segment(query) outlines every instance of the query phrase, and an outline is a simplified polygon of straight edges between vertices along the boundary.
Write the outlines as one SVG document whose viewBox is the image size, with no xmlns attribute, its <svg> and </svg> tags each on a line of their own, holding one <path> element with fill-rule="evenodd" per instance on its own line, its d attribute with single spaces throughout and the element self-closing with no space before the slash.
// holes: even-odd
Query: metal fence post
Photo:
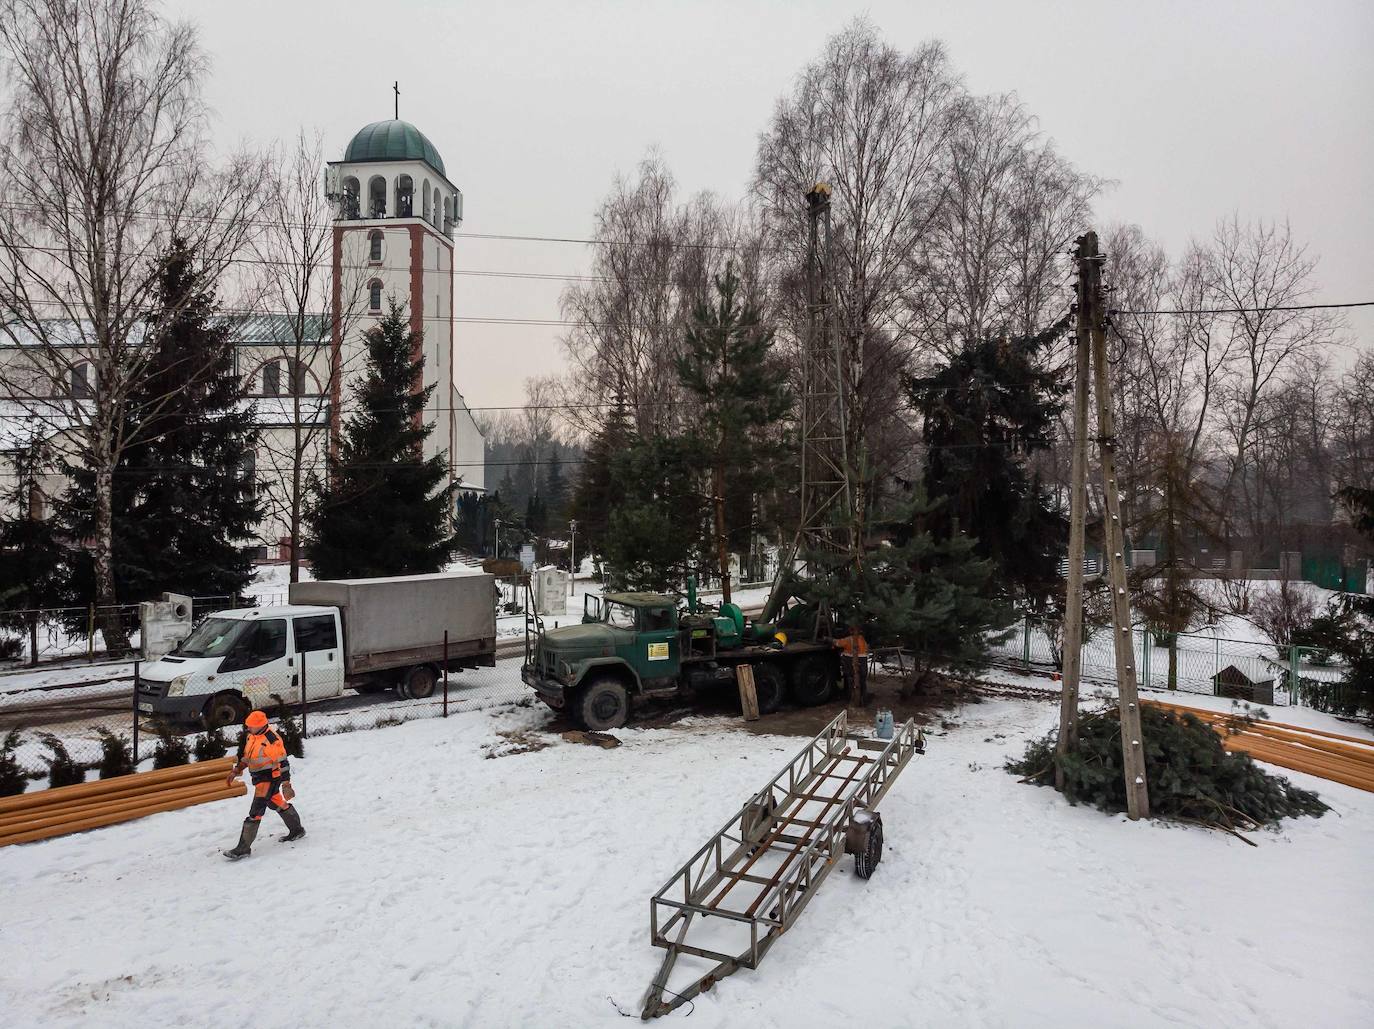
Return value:
<svg viewBox="0 0 1374 1029">
<path fill-rule="evenodd" d="M 140 661 L 135 660 L 134 665 L 132 714 L 133 719 L 132 726 L 132 752 L 134 769 L 136 772 L 139 759 L 139 715 L 138 700 L 140 689 Z"/>
<path fill-rule="evenodd" d="M 1142 685 L 1148 689 L 1151 684 L 1151 659 L 1152 643 L 1150 630 L 1146 628 L 1141 628 L 1142 659 L 1141 664 L 1143 680 Z"/>
<path fill-rule="evenodd" d="M 87 634 L 88 640 L 87 653 L 88 661 L 93 661 L 94 655 L 95 608 L 95 603 L 88 604 Z"/>
<path fill-rule="evenodd" d="M 449 633 L 445 629 L 443 640 L 443 717 L 447 718 L 448 712 L 449 688 Z"/>
<path fill-rule="evenodd" d="M 1300 648 L 1296 646 L 1289 646 L 1289 692 L 1290 704 L 1295 703 L 1299 693 L 1299 678 Z"/>
<path fill-rule="evenodd" d="M 1023 662 L 1027 670 L 1029 670 L 1031 659 L 1031 619 L 1028 613 L 1024 619 L 1023 648 Z"/>
<path fill-rule="evenodd" d="M 305 738 L 307 734 L 307 653 L 300 653 L 300 672 L 299 676 L 300 682 L 301 726 L 301 737 Z"/>
</svg>

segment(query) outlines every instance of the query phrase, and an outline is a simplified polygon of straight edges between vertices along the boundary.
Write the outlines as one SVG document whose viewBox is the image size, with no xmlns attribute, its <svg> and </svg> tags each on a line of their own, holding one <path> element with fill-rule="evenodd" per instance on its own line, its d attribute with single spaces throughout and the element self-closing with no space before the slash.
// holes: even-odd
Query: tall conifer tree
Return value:
<svg viewBox="0 0 1374 1029">
<path fill-rule="evenodd" d="M 113 477 L 113 557 L 118 596 L 126 602 L 150 599 L 168 591 L 197 596 L 230 596 L 242 591 L 252 578 L 252 566 L 244 548 L 262 514 L 252 478 L 258 429 L 235 368 L 230 324 L 216 315 L 215 286 L 185 240 L 175 239 L 157 266 L 156 306 L 148 320 L 157 325 L 158 346 L 148 355 L 149 367 L 137 380 L 126 404 L 125 434 L 138 440 L 123 449 Z M 81 467 L 68 469 L 72 483 L 58 507 L 58 519 L 72 539 L 85 539 L 94 531 L 93 472 Z M 74 555 L 69 593 L 83 604 L 94 597 L 94 577 L 89 554 Z"/>
<path fill-rule="evenodd" d="M 994 590 L 1038 610 L 1060 586 L 1058 563 L 1067 545 L 1067 520 L 1057 509 L 1038 475 L 1027 464 L 1032 455 L 1049 447 L 1066 388 L 1060 376 L 1046 366 L 1047 350 L 1068 326 L 1063 321 L 1034 337 L 970 341 L 934 374 L 908 381 L 909 395 L 924 418 L 924 440 L 929 448 L 924 481 L 926 495 L 939 504 L 931 513 L 931 528 L 940 536 L 962 531 L 976 540 L 974 553 L 995 563 Z"/>
<path fill-rule="evenodd" d="M 770 361 L 774 332 L 762 324 L 759 309 L 740 298 L 740 281 L 731 263 L 715 281 L 716 301 L 698 305 L 687 331 L 684 351 L 676 358 L 676 371 L 683 386 L 695 399 L 697 407 L 688 438 L 708 466 L 712 547 L 726 603 L 731 599 L 728 553 L 748 548 L 758 494 L 773 484 L 782 459 L 778 426 L 791 407 L 785 376 Z"/>
<path fill-rule="evenodd" d="M 423 458 L 423 444 L 435 427 L 422 421 L 423 409 L 434 387 L 421 388 L 423 361 L 419 335 L 410 329 L 405 309 L 393 300 L 381 322 L 366 334 L 367 360 L 364 376 L 352 387 L 356 408 L 345 423 L 336 455 L 328 461 L 328 480 L 321 484 L 309 519 L 310 533 L 307 549 L 316 578 L 325 579 L 415 574 L 438 571 L 449 558 L 456 544 L 449 527 L 450 488 L 444 485 L 447 475 L 444 455 Z"/>
<path fill-rule="evenodd" d="M 605 422 L 593 438 L 587 450 L 571 501 L 571 516 L 578 521 L 578 536 L 587 553 L 603 556 L 606 552 L 611 512 L 617 501 L 612 476 L 612 462 L 631 442 L 633 433 L 623 394 L 617 394 Z"/>
</svg>

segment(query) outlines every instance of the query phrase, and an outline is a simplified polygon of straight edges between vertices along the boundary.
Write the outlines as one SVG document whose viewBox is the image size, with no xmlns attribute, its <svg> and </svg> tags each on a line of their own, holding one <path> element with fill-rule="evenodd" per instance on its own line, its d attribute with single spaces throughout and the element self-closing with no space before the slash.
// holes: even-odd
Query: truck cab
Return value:
<svg viewBox="0 0 1374 1029">
<path fill-rule="evenodd" d="M 192 724 L 212 728 L 239 723 L 251 709 L 300 701 L 303 675 L 306 700 L 321 700 L 341 695 L 345 681 L 342 626 L 338 608 L 309 605 L 287 605 L 216 612 L 203 620 L 173 652 L 140 668 L 138 706 L 140 714 L 179 724 Z"/>
<path fill-rule="evenodd" d="M 585 713 L 573 712 L 582 722 L 597 727 L 627 713 L 629 695 L 658 688 L 675 689 L 681 666 L 678 603 L 674 596 L 651 593 L 612 593 L 599 597 L 587 594 L 581 624 L 540 631 L 529 662 L 522 667 L 522 680 L 553 708 L 563 709 L 582 699 L 590 685 L 613 682 L 620 688 L 595 691 L 605 695 Z"/>
</svg>

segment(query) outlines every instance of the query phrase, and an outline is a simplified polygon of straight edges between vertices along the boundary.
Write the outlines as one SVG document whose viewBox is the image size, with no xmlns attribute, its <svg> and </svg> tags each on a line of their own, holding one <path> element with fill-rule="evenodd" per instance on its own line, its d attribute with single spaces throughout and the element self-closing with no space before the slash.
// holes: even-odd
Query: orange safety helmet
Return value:
<svg viewBox="0 0 1374 1029">
<path fill-rule="evenodd" d="M 251 730 L 256 729 L 265 729 L 268 724 L 268 717 L 262 710 L 254 710 L 248 714 L 244 722 L 245 727 Z"/>
</svg>

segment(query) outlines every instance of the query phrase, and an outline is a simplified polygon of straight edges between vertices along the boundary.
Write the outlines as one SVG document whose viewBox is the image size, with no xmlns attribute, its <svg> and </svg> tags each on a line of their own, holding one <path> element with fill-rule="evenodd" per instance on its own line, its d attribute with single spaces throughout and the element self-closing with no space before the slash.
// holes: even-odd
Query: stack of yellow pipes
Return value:
<svg viewBox="0 0 1374 1029">
<path fill-rule="evenodd" d="M 1228 713 L 1211 711 L 1158 701 L 1145 701 L 1154 706 L 1193 715 L 1210 724 L 1222 737 L 1226 750 L 1245 752 L 1260 761 L 1374 792 L 1374 740 L 1264 720 L 1242 718 Z"/>
<path fill-rule="evenodd" d="M 234 761 L 229 757 L 3 798 L 0 798 L 0 846 L 30 842 L 134 819 L 150 814 L 243 795 L 247 790 L 240 779 L 225 785 Z"/>
</svg>

